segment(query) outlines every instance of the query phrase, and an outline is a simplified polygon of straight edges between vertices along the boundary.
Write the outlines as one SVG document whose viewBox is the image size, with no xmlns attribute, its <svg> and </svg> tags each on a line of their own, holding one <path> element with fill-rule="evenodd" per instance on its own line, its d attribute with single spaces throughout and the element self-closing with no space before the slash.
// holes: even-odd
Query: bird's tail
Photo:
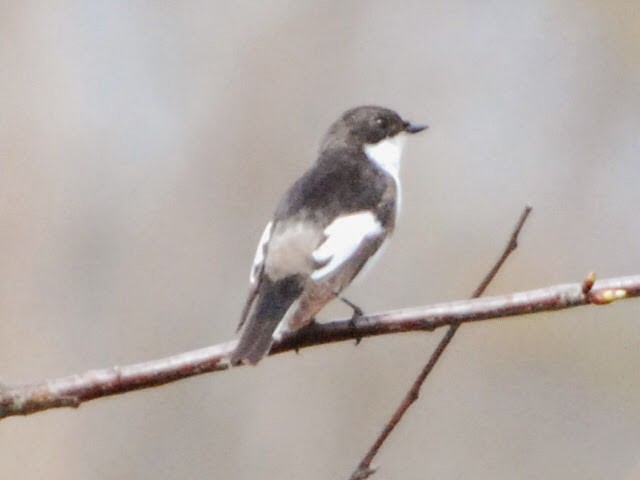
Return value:
<svg viewBox="0 0 640 480">
<path fill-rule="evenodd" d="M 273 333 L 289 308 L 302 292 L 302 282 L 294 275 L 274 282 L 265 276 L 261 283 L 254 308 L 249 317 L 241 338 L 231 357 L 231 364 L 243 362 L 255 364 L 267 354 L 273 342 Z"/>
</svg>

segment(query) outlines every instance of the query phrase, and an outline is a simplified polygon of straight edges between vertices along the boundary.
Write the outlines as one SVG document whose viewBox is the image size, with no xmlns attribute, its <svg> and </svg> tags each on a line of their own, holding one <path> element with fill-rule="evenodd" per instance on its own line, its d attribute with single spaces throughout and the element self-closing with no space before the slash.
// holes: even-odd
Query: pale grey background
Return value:
<svg viewBox="0 0 640 480">
<path fill-rule="evenodd" d="M 346 107 L 378 102 L 432 128 L 411 140 L 403 163 L 404 207 L 394 240 L 372 274 L 350 290 L 349 297 L 371 311 L 467 297 L 496 256 L 526 201 L 536 206 L 517 252 L 490 290 L 493 294 L 581 280 L 590 269 L 604 277 L 639 273 L 640 79 L 640 4 L 636 1 L 534 1 L 294 2 L 79 2 L 0 2 L 0 378 L 6 382 L 21 382 L 144 360 L 232 339 L 256 242 L 283 189 L 311 163 L 323 131 Z M 1 478 L 296 479 L 346 478 L 396 404 L 440 334 L 413 334 L 319 348 L 266 360 L 259 367 L 203 376 L 161 388 L 26 417 L 0 422 Z M 640 474 L 640 302 L 628 301 L 611 306 L 465 326 L 425 387 L 424 395 L 378 457 L 380 479 L 636 479 Z M 344 316 L 349 310 L 334 305 L 322 317 Z"/>
</svg>

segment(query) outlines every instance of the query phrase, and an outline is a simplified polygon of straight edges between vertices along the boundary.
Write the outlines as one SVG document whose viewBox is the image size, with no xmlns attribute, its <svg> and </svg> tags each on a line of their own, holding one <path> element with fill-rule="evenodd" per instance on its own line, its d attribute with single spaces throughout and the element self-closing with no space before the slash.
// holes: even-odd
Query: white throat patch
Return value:
<svg viewBox="0 0 640 480">
<path fill-rule="evenodd" d="M 364 145 L 364 151 L 368 158 L 376 164 L 392 177 L 396 183 L 397 199 L 397 212 L 399 214 L 401 198 L 401 192 L 399 174 L 400 162 L 403 150 L 406 140 L 406 133 L 402 132 L 392 137 L 386 138 L 377 143 Z"/>
<path fill-rule="evenodd" d="M 364 151 L 368 158 L 378 165 L 389 174 L 398 182 L 399 178 L 399 169 L 401 156 L 406 139 L 406 134 L 402 132 L 392 137 L 386 138 L 377 143 L 364 145 Z"/>
</svg>

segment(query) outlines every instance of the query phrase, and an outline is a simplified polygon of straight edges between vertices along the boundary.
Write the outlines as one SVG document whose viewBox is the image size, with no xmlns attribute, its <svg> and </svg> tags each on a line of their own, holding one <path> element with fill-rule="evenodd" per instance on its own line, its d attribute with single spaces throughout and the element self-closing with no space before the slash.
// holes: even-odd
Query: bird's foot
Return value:
<svg viewBox="0 0 640 480">
<path fill-rule="evenodd" d="M 346 298 L 338 294 L 337 293 L 338 298 L 347 305 L 352 308 L 353 312 L 350 322 L 353 329 L 355 330 L 357 326 L 357 320 L 365 315 L 364 314 L 363 310 L 355 304 Z M 357 345 L 361 342 L 362 338 L 356 336 L 355 345 Z"/>
</svg>

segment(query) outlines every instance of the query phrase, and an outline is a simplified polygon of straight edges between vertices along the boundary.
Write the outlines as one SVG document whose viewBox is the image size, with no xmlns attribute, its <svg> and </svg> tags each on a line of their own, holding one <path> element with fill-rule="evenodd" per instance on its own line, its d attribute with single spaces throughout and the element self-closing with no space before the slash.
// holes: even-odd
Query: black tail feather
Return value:
<svg viewBox="0 0 640 480">
<path fill-rule="evenodd" d="M 264 278 L 257 295 L 256 304 L 250 315 L 241 338 L 231 358 L 232 365 L 242 362 L 257 364 L 269 351 L 273 341 L 272 336 L 278 325 L 289 308 L 302 292 L 302 283 L 296 275 L 274 282 L 268 278 Z"/>
</svg>

